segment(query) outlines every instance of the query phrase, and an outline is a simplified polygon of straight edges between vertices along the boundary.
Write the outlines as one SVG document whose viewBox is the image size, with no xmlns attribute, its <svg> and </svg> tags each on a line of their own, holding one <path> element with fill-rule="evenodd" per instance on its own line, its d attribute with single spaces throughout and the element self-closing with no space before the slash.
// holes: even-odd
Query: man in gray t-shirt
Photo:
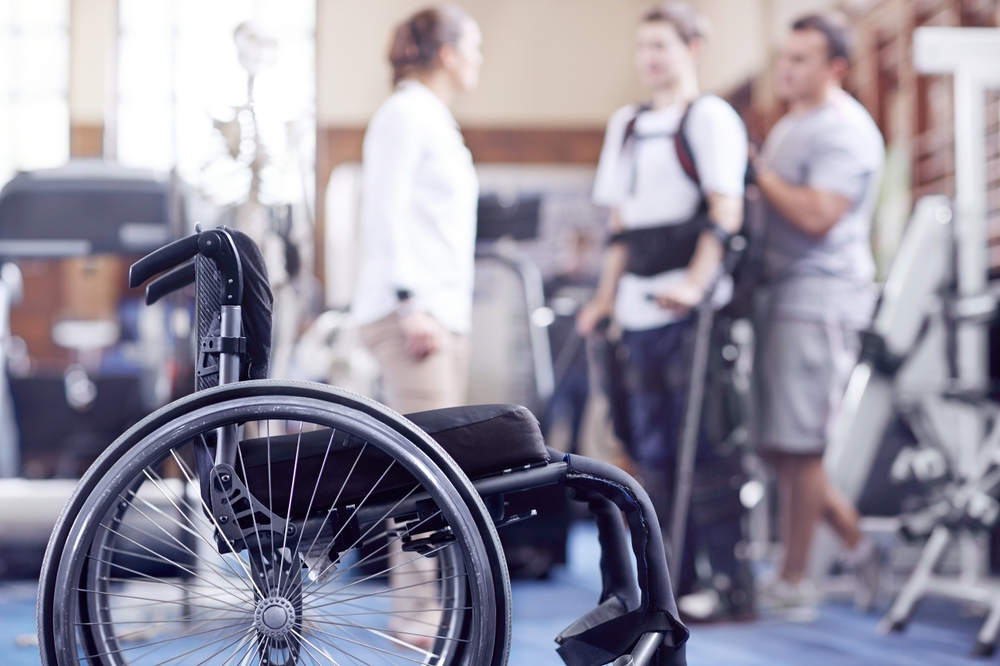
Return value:
<svg viewBox="0 0 1000 666">
<path fill-rule="evenodd" d="M 870 322 L 872 286 L 875 271 L 870 242 L 871 217 L 876 204 L 885 149 L 880 132 L 868 112 L 852 97 L 838 89 L 818 106 L 782 117 L 769 134 L 761 153 L 767 222 L 766 273 L 774 293 L 776 315 L 824 322 L 834 320 L 865 327 Z"/>
<path fill-rule="evenodd" d="M 885 150 L 879 130 L 865 109 L 840 87 L 848 66 L 847 31 L 832 18 L 815 15 L 797 21 L 778 61 L 775 86 L 790 111 L 772 129 L 757 161 L 757 183 L 765 200 L 767 221 L 765 263 L 768 286 L 757 317 L 758 340 L 755 373 L 757 408 L 756 441 L 763 455 L 775 468 L 780 484 L 786 555 L 779 580 L 771 587 L 772 602 L 782 605 L 802 605 L 813 600 L 805 572 L 813 530 L 820 517 L 826 518 L 848 547 L 848 560 L 865 563 L 874 559 L 874 550 L 857 529 L 857 511 L 827 481 L 821 464 L 829 426 L 840 402 L 859 349 L 859 330 L 868 324 L 871 315 L 874 268 L 869 237 Z"/>
</svg>

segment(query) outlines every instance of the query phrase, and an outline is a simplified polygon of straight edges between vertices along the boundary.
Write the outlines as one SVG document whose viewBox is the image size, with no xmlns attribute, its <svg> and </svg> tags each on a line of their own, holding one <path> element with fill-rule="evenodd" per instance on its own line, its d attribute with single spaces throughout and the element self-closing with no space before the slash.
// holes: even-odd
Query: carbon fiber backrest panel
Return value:
<svg viewBox="0 0 1000 666">
<path fill-rule="evenodd" d="M 213 261 L 198 254 L 196 258 L 196 313 L 198 340 L 199 349 L 201 340 L 213 333 L 212 328 L 218 329 L 221 307 L 221 275 Z M 203 375 L 196 372 L 196 390 L 202 390 L 216 386 L 218 382 L 218 374 Z M 196 358 L 201 358 L 201 354 L 196 352 Z"/>
</svg>

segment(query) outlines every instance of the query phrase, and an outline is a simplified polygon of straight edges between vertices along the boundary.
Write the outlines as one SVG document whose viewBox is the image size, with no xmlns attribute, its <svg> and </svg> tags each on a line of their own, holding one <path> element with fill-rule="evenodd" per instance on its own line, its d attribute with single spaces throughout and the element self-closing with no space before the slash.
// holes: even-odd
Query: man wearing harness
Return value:
<svg viewBox="0 0 1000 666">
<path fill-rule="evenodd" d="M 669 521 L 680 433 L 690 371 L 692 309 L 708 297 L 720 306 L 729 300 L 731 281 L 719 278 L 725 243 L 741 228 L 748 141 L 744 125 L 732 107 L 716 96 L 700 96 L 696 70 L 707 31 L 702 18 L 686 3 L 670 2 L 655 6 L 643 18 L 638 29 L 637 69 L 652 94 L 650 103 L 623 107 L 610 118 L 594 187 L 593 201 L 611 209 L 612 238 L 606 251 L 601 278 L 594 300 L 579 312 L 577 324 L 580 334 L 589 335 L 600 321 L 612 315 L 623 330 L 623 341 L 629 353 L 628 419 L 632 436 L 626 444 L 662 522 Z M 681 572 L 671 572 L 678 597 L 695 591 L 694 550 L 705 549 L 713 570 L 712 585 L 719 600 L 714 617 L 745 617 L 752 614 L 752 580 L 735 552 L 742 538 L 740 510 L 718 512 L 700 506 L 695 492 Z M 697 467 L 711 467 L 719 458 L 711 443 L 699 441 Z"/>
</svg>

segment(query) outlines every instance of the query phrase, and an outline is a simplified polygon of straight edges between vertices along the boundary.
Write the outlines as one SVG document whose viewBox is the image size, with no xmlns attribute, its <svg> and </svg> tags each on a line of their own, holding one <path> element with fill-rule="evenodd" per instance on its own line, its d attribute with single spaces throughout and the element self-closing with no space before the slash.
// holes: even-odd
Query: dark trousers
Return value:
<svg viewBox="0 0 1000 666">
<path fill-rule="evenodd" d="M 632 431 L 630 453 L 639 467 L 643 485 L 654 504 L 664 535 L 669 535 L 678 456 L 690 375 L 693 322 L 689 320 L 650 330 L 624 332 L 623 341 L 629 351 L 629 413 Z M 721 581 L 723 587 L 734 585 L 746 577 L 736 556 L 737 545 L 742 541 L 742 516 L 739 512 L 714 515 L 710 507 L 700 507 L 696 488 L 688 520 L 681 571 L 671 572 L 677 597 L 692 592 L 697 582 L 694 553 L 701 548 L 707 554 L 717 585 Z M 696 461 L 696 486 L 699 473 L 725 464 L 712 444 L 700 433 Z"/>
<path fill-rule="evenodd" d="M 565 417 L 569 420 L 570 430 L 569 453 L 578 453 L 580 436 L 586 407 L 590 392 L 589 378 L 587 372 L 585 356 L 582 369 L 572 366 L 559 380 L 548 402 L 540 420 L 540 427 L 547 438 L 552 426 L 561 418 Z"/>
</svg>

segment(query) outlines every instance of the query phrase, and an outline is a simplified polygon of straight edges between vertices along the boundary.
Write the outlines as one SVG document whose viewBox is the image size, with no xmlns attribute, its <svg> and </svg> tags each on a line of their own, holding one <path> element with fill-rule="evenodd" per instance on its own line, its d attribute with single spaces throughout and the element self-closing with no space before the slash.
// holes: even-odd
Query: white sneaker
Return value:
<svg viewBox="0 0 1000 666">
<path fill-rule="evenodd" d="M 701 590 L 701 591 L 686 595 L 677 599 L 677 606 L 679 611 L 683 614 L 696 621 L 707 621 L 717 612 L 720 602 L 718 593 L 711 589 Z"/>
<path fill-rule="evenodd" d="M 760 607 L 779 614 L 785 619 L 795 622 L 812 622 L 817 618 L 820 596 L 814 584 L 809 579 L 804 579 L 798 583 L 792 583 L 781 579 L 777 579 L 762 590 L 760 594 Z"/>
</svg>

